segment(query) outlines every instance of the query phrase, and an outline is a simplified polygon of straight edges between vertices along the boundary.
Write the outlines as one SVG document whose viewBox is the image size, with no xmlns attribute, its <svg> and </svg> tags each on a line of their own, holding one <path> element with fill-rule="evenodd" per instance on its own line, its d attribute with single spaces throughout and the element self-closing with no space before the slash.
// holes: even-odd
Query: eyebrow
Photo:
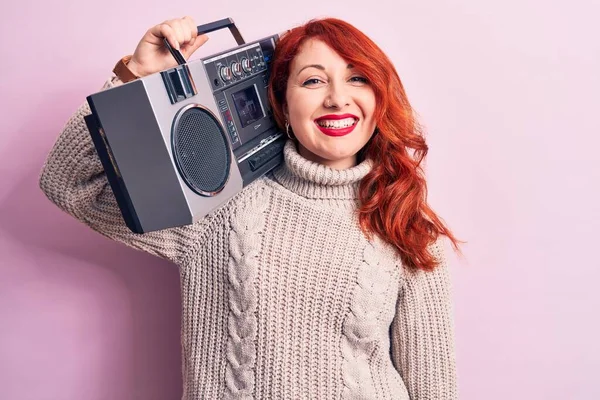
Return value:
<svg viewBox="0 0 600 400">
<path fill-rule="evenodd" d="M 299 70 L 297 75 L 299 75 L 304 69 L 311 68 L 311 67 L 314 68 L 324 71 L 326 70 L 324 66 L 319 64 L 311 64 L 303 67 Z M 355 67 L 354 66 L 353 64 L 348 64 L 347 67 L 347 69 L 351 69 Z"/>
</svg>

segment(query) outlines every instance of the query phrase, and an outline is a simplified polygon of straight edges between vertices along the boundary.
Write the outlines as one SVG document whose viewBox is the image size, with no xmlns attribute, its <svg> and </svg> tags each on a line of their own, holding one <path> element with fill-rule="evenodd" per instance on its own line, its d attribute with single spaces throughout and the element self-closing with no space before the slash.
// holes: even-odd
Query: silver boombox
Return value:
<svg viewBox="0 0 600 400">
<path fill-rule="evenodd" d="M 187 63 L 179 51 L 172 48 L 165 39 L 165 45 L 178 62 L 178 66 L 87 96 L 92 113 L 85 120 L 126 224 L 133 232 L 140 233 L 191 224 L 217 208 L 249 184 L 281 163 L 285 136 L 275 125 L 267 96 L 267 86 L 270 62 L 280 35 L 276 35 L 250 43 L 245 43 L 232 20 L 228 18 L 197 27 L 200 34 L 228 27 L 239 45 L 235 48 Z"/>
</svg>

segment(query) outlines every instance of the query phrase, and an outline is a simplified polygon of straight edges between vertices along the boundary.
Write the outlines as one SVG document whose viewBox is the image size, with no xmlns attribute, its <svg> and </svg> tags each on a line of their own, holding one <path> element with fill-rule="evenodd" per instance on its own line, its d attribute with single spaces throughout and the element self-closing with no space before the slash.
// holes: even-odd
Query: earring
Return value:
<svg viewBox="0 0 600 400">
<path fill-rule="evenodd" d="M 289 131 L 290 125 L 289 123 L 286 119 L 285 125 L 286 133 L 288 137 L 290 140 L 294 140 L 294 138 L 290 133 L 290 129 Z"/>
</svg>

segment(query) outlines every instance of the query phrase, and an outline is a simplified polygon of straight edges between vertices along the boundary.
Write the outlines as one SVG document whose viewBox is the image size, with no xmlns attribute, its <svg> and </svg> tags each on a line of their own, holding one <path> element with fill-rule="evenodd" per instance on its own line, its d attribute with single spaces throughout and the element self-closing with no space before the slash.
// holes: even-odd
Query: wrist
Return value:
<svg viewBox="0 0 600 400">
<path fill-rule="evenodd" d="M 127 68 L 137 77 L 141 77 L 145 75 L 140 70 L 139 64 L 138 64 L 132 59 L 130 59 L 126 64 Z"/>
<path fill-rule="evenodd" d="M 113 70 L 116 76 L 124 83 L 135 80 L 141 77 L 140 73 L 139 68 L 135 62 L 132 65 L 131 60 L 132 56 L 125 56 L 117 62 Z"/>
</svg>

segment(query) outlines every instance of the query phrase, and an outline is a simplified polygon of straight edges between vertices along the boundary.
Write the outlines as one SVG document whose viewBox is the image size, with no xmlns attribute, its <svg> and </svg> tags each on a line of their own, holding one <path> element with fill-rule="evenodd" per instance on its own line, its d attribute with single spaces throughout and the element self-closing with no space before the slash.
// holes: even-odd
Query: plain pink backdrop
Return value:
<svg viewBox="0 0 600 400">
<path fill-rule="evenodd" d="M 335 16 L 348 20 L 371 36 L 394 61 L 411 101 L 426 126 L 430 148 L 428 163 L 429 201 L 462 240 L 466 240 L 464 260 L 450 254 L 454 283 L 455 313 L 461 400 L 535 399 L 600 399 L 599 294 L 600 167 L 598 162 L 600 90 L 600 31 L 596 24 L 600 9 L 596 1 L 573 1 L 559 5 L 540 0 L 476 1 L 342 1 L 304 0 L 296 4 L 268 0 L 253 8 L 247 2 L 129 1 L 108 0 L 100 2 L 22 0 L 3 4 L 0 25 L 0 398 L 29 400 L 178 399 L 181 395 L 179 328 L 180 320 L 179 278 L 176 267 L 103 238 L 52 206 L 36 186 L 43 160 L 70 115 L 89 94 L 98 91 L 118 58 L 131 53 L 147 28 L 166 19 L 191 14 L 198 24 L 232 16 L 247 40 L 263 37 L 319 16 Z M 194 57 L 205 56 L 235 45 L 228 32 L 211 34 L 211 39 Z"/>
</svg>

